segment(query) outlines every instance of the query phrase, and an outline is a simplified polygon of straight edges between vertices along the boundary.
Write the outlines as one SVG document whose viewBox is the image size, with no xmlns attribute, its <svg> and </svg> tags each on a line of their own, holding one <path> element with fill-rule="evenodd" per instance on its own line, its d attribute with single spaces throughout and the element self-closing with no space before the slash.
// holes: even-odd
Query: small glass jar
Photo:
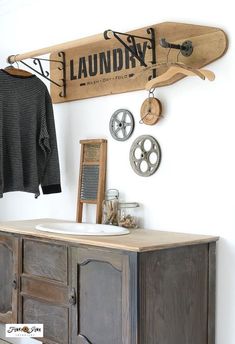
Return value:
<svg viewBox="0 0 235 344">
<path fill-rule="evenodd" d="M 139 204 L 135 202 L 129 202 L 127 203 L 119 203 L 118 220 L 118 225 L 129 229 L 134 229 L 138 228 L 138 219 L 135 213 L 135 208 L 139 207 Z"/>
<path fill-rule="evenodd" d="M 115 225 L 117 226 L 118 224 L 118 206 L 119 202 L 118 201 L 119 195 L 119 191 L 116 189 L 110 189 L 106 191 L 105 198 L 102 205 L 102 224 Z"/>
</svg>

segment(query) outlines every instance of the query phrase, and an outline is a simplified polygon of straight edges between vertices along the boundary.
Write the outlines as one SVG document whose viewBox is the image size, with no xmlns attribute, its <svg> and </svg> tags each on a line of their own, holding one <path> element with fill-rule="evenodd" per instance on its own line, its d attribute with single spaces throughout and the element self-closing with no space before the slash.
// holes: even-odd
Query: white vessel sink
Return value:
<svg viewBox="0 0 235 344">
<path fill-rule="evenodd" d="M 49 223 L 39 224 L 35 227 L 37 230 L 55 233 L 64 234 L 80 235 L 99 236 L 108 236 L 121 235 L 128 234 L 129 230 L 125 228 L 117 226 L 98 224 L 79 223 L 73 222 L 64 222 L 59 223 Z"/>
</svg>

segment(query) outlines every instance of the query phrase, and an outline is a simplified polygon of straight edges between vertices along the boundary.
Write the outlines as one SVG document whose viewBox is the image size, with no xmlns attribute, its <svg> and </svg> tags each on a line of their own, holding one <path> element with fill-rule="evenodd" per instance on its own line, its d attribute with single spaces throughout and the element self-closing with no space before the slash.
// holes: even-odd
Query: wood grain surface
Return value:
<svg viewBox="0 0 235 344">
<path fill-rule="evenodd" d="M 208 289 L 209 285 L 208 272 L 208 245 L 195 245 L 197 246 L 175 248 L 161 251 L 143 253 L 140 257 L 140 337 L 140 344 L 208 344 Z"/>
<path fill-rule="evenodd" d="M 72 319 L 74 325 L 72 333 L 72 343 L 85 344 L 85 343 L 106 344 L 131 344 L 131 332 L 130 297 L 130 292 L 129 288 L 130 278 L 129 259 L 128 255 L 114 252 L 107 252 L 106 250 L 82 247 L 84 248 L 72 248 L 72 285 L 75 289 L 79 298 L 77 306 L 72 309 Z M 84 343 L 84 339 L 88 339 L 88 341 Z M 78 328 L 75 327 L 78 323 Z"/>
<path fill-rule="evenodd" d="M 58 306 L 54 304 L 32 298 L 27 296 L 28 297 L 23 297 L 23 323 L 34 323 L 32 324 L 43 323 L 44 325 L 44 337 L 46 338 L 45 342 L 48 343 L 50 339 L 51 343 L 60 344 L 68 344 L 68 309 L 63 307 Z"/>
<path fill-rule="evenodd" d="M 32 240 L 23 240 L 23 251 L 24 255 L 23 264 L 23 272 L 25 273 L 47 278 L 61 282 L 67 284 L 67 248 L 63 245 L 54 244 L 50 243 L 45 243 L 39 242 Z"/>
<path fill-rule="evenodd" d="M 19 259 L 18 261 L 19 245 L 18 238 L 6 234 L 0 233 L 0 322 L 7 323 L 17 323 L 18 295 L 18 279 Z"/>
<path fill-rule="evenodd" d="M 57 86 L 51 83 L 51 94 L 53 102 L 57 103 L 81 99 L 144 89 L 147 82 L 152 75 L 151 71 L 145 70 L 138 60 L 134 58 L 130 52 L 115 38 L 107 40 L 101 40 L 82 46 L 74 47 L 70 49 L 64 50 L 66 59 L 66 97 L 59 97 L 61 89 Z M 185 41 L 190 40 L 193 45 L 193 52 L 191 56 L 187 57 L 180 55 L 179 61 L 193 67 L 200 68 L 216 60 L 225 54 L 228 45 L 228 41 L 225 33 L 219 28 L 181 23 L 169 22 L 164 22 L 128 32 L 133 35 L 148 37 L 146 31 L 149 27 L 153 28 L 155 32 L 156 56 L 155 56 L 157 63 L 162 63 L 167 61 L 167 56 L 169 49 L 162 48 L 159 42 L 160 38 L 165 38 L 170 42 L 176 44 L 181 44 Z M 151 66 L 152 56 L 152 50 L 147 48 L 148 40 L 137 39 L 137 48 L 145 58 L 145 62 L 147 66 Z M 61 83 L 62 73 L 58 68 L 61 65 L 57 63 L 51 63 L 50 69 L 51 79 Z M 171 49 L 169 56 L 169 61 L 174 62 L 178 60 L 177 56 L 179 51 L 175 49 Z M 163 83 L 159 86 L 169 85 L 185 77 L 178 74 L 169 81 Z M 166 71 L 166 67 L 157 68 L 157 75 L 160 75 Z M 58 54 L 51 54 L 51 59 L 58 60 Z"/>
<path fill-rule="evenodd" d="M 27 235 L 31 237 L 50 239 L 78 244 L 84 244 L 94 246 L 104 247 L 137 252 L 152 251 L 172 247 L 212 242 L 217 241 L 220 237 L 214 236 L 180 233 L 164 231 L 142 229 L 132 230 L 129 235 L 115 236 L 80 236 L 43 232 L 35 229 L 36 224 L 40 224 L 54 222 L 71 222 L 71 221 L 52 219 L 32 219 L 34 220 L 0 222 L 0 231 Z"/>
</svg>

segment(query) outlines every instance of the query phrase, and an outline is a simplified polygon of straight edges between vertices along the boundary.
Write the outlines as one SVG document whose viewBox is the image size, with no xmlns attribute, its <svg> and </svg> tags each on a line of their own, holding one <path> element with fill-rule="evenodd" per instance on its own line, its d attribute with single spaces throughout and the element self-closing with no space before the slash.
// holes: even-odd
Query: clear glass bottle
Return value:
<svg viewBox="0 0 235 344">
<path fill-rule="evenodd" d="M 116 189 L 108 189 L 106 192 L 105 196 L 105 200 L 103 201 L 102 208 L 102 224 L 117 225 L 118 225 L 118 217 L 119 191 Z"/>
<path fill-rule="evenodd" d="M 135 202 L 129 202 L 127 203 L 119 203 L 118 220 L 118 224 L 119 226 L 131 229 L 134 229 L 138 228 L 138 219 L 135 213 L 135 210 L 138 206 L 139 208 L 139 203 Z"/>
</svg>

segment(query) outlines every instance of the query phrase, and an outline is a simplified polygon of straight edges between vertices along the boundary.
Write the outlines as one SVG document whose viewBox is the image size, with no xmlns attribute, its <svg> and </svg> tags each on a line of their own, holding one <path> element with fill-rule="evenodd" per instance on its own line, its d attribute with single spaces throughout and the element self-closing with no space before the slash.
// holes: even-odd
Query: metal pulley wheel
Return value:
<svg viewBox="0 0 235 344">
<path fill-rule="evenodd" d="M 109 126 L 110 132 L 112 136 L 115 140 L 121 141 L 125 141 L 126 140 L 132 135 L 134 128 L 134 118 L 131 112 L 125 109 L 119 109 L 114 112 L 110 119 Z"/>
<path fill-rule="evenodd" d="M 146 177 L 150 176 L 156 172 L 160 164 L 161 158 L 161 151 L 160 146 L 157 140 L 153 137 L 149 135 L 142 135 L 137 138 L 133 143 L 131 147 L 129 157 L 131 166 L 136 173 L 141 176 Z"/>
<path fill-rule="evenodd" d="M 162 106 L 160 101 L 156 98 L 152 97 L 148 97 L 143 103 L 140 110 L 141 118 L 140 122 L 141 124 L 143 123 L 148 125 L 152 125 L 156 124 L 160 117 L 162 112 Z"/>
</svg>

